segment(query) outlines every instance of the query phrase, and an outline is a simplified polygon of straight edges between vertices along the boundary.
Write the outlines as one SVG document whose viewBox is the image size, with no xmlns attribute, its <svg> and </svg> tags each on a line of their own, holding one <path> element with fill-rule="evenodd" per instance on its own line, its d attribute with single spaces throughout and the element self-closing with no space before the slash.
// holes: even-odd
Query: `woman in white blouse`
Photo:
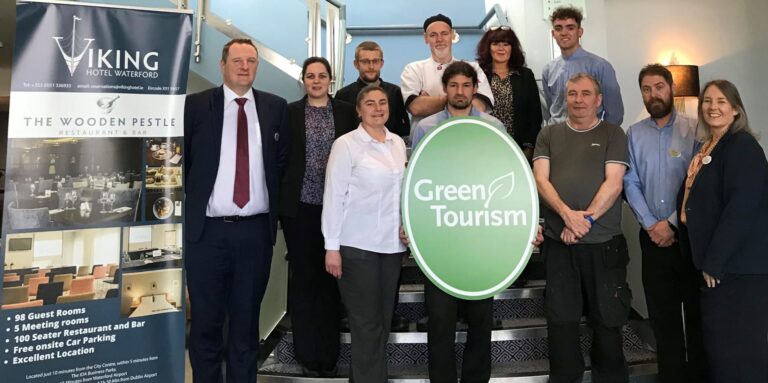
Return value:
<svg viewBox="0 0 768 383">
<path fill-rule="evenodd" d="M 327 165 L 322 217 L 322 230 L 325 240 L 326 256 L 325 263 L 327 272 L 337 278 L 342 298 L 347 309 L 353 342 L 350 382 L 381 383 L 387 381 L 387 363 L 386 346 L 390 330 L 392 308 L 397 291 L 402 256 L 406 248 L 399 236 L 401 186 L 406 160 L 406 148 L 402 138 L 389 132 L 385 126 L 389 114 L 387 93 L 379 86 L 369 86 L 360 91 L 355 105 L 362 122 L 357 129 L 340 137 L 334 142 Z"/>
</svg>

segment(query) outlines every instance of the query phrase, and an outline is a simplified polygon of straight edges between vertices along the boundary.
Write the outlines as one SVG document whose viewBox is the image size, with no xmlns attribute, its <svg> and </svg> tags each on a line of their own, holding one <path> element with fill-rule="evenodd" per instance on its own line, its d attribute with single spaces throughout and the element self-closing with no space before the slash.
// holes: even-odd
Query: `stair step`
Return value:
<svg viewBox="0 0 768 383">
<path fill-rule="evenodd" d="M 530 298 L 543 296 L 544 289 L 546 285 L 546 280 L 528 280 L 521 286 L 514 286 L 507 289 L 494 296 L 495 300 L 506 299 Z M 399 301 L 407 303 L 420 302 L 424 302 L 424 285 L 420 283 L 415 284 L 401 284 L 399 288 Z"/>
<path fill-rule="evenodd" d="M 495 364 L 492 368 L 490 383 L 546 383 L 548 380 L 549 360 L 534 360 L 528 361 L 511 363 Z M 300 366 L 296 364 L 279 363 L 272 360 L 267 360 L 259 371 L 259 382 L 270 383 L 284 383 L 299 382 L 304 383 L 345 382 L 348 378 L 349 366 L 340 366 L 338 378 L 311 378 L 303 377 Z M 429 383 L 427 364 L 417 366 L 389 367 L 389 383 Z M 630 378 L 631 383 L 656 383 L 657 365 L 637 357 L 634 361 L 634 355 L 627 355 Z M 590 359 L 584 358 L 587 365 L 584 382 L 591 382 Z"/>
<path fill-rule="evenodd" d="M 417 262 L 411 257 L 403 259 L 400 280 L 401 284 L 423 284 L 426 280 L 426 278 L 418 266 Z M 542 255 L 536 250 L 531 256 L 531 258 L 523 274 L 525 276 L 529 279 L 545 279 L 545 270 Z"/>
<path fill-rule="evenodd" d="M 402 266 L 403 268 L 408 267 L 418 267 L 418 264 L 412 254 L 408 257 L 403 259 Z M 533 253 L 532 251 L 531 257 L 529 262 L 542 262 L 542 256 L 538 248 L 535 247 Z"/>
<path fill-rule="evenodd" d="M 545 282 L 542 280 L 530 281 L 523 287 L 514 287 L 497 294 L 494 298 L 493 310 L 495 319 L 500 320 L 523 318 L 535 318 L 544 316 L 544 288 Z M 401 285 L 398 304 L 394 312 L 411 322 L 417 322 L 426 316 L 426 310 L 424 299 L 423 285 L 417 284 Z"/>
<path fill-rule="evenodd" d="M 548 355 L 547 330 L 543 319 L 536 319 L 527 321 L 505 321 L 505 325 L 528 325 L 522 327 L 497 330 L 492 331 L 492 360 L 494 364 L 546 359 Z M 403 333 L 391 333 L 387 347 L 389 366 L 417 366 L 427 363 L 427 332 L 405 332 Z M 646 360 L 654 360 L 655 355 L 630 324 L 623 328 L 623 346 L 625 354 L 641 355 Z M 284 364 L 295 364 L 292 335 L 289 331 L 280 340 L 273 353 L 276 362 Z M 351 334 L 342 332 L 339 360 L 339 366 L 349 365 L 351 358 Z M 581 343 L 582 349 L 587 356 L 592 342 L 592 333 L 588 326 L 582 325 Z M 466 335 L 465 331 L 457 331 L 456 340 L 456 347 L 457 359 L 461 361 Z"/>
</svg>

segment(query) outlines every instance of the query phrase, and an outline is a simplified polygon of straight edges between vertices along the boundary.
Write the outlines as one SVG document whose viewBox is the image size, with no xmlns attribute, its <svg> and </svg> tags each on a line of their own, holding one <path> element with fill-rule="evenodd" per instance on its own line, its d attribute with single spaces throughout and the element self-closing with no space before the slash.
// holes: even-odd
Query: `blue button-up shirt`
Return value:
<svg viewBox="0 0 768 383">
<path fill-rule="evenodd" d="M 646 229 L 661 220 L 668 220 L 677 226 L 676 196 L 687 174 L 688 167 L 694 153 L 696 133 L 696 121 L 673 111 L 672 117 L 664 127 L 659 128 L 654 119 L 650 117 L 632 125 L 627 133 L 630 165 L 623 181 L 626 198 L 640 224 Z"/>
<path fill-rule="evenodd" d="M 603 101 L 597 116 L 620 127 L 623 120 L 624 108 L 619 86 L 614 69 L 608 61 L 579 47 L 571 56 L 567 57 L 560 56 L 546 65 L 542 74 L 543 79 L 542 83 L 545 99 L 550 115 L 547 125 L 563 122 L 567 117 L 566 92 L 566 83 L 574 75 L 581 72 L 587 73 L 595 77 L 599 82 L 603 96 Z"/>
<path fill-rule="evenodd" d="M 452 117 L 446 107 L 441 111 L 425 118 L 419 121 L 413 131 L 411 147 L 415 150 L 420 140 L 433 128 L 445 120 Z M 471 105 L 469 116 L 475 117 L 479 117 L 495 126 L 506 133 L 503 123 L 488 113 L 482 112 Z"/>
</svg>

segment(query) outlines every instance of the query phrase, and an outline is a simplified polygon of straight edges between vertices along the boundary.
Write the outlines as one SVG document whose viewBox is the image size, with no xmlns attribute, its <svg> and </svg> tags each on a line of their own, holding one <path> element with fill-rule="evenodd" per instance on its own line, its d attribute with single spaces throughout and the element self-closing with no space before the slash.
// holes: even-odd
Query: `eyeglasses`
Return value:
<svg viewBox="0 0 768 383">
<path fill-rule="evenodd" d="M 378 65 L 382 63 L 384 61 L 381 59 L 376 58 L 378 59 L 362 59 L 358 60 L 358 64 L 359 63 L 366 66 L 371 64 L 376 65 Z"/>
<path fill-rule="evenodd" d="M 501 26 L 493 26 L 488 29 L 492 31 L 500 30 L 507 31 L 511 30 L 511 27 L 503 25 L 499 25 Z"/>
</svg>

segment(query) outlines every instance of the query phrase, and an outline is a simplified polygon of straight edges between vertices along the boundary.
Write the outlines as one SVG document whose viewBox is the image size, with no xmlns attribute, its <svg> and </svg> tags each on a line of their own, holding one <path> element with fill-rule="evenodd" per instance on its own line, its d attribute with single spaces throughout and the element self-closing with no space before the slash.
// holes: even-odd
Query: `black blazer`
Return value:
<svg viewBox="0 0 768 383">
<path fill-rule="evenodd" d="M 702 166 L 693 183 L 685 208 L 687 223 L 681 227 L 680 236 L 682 248 L 690 253 L 697 268 L 721 280 L 726 274 L 768 274 L 768 236 L 765 231 L 768 226 L 768 163 L 764 152 L 753 136 L 743 131 L 736 133 L 727 132 L 710 153 L 711 162 Z M 684 193 L 684 184 L 678 194 L 677 205 L 680 212 Z"/>
<path fill-rule="evenodd" d="M 298 206 L 306 167 L 305 158 L 306 154 L 305 111 L 307 96 L 288 105 L 288 123 L 291 136 L 291 141 L 288 152 L 288 160 L 286 170 L 282 177 L 280 184 L 279 205 L 279 212 L 280 216 L 295 217 Z M 353 130 L 358 126 L 357 114 L 354 106 L 341 100 L 331 99 L 335 132 L 335 138 Z"/>
<path fill-rule="evenodd" d="M 388 98 L 389 106 L 389 116 L 385 125 L 391 132 L 400 136 L 406 136 L 410 135 L 410 120 L 403 99 L 400 87 L 396 85 L 380 79 L 380 87 L 385 90 Z M 359 92 L 368 85 L 359 77 L 356 81 L 339 90 L 334 97 L 338 100 L 346 101 L 354 106 Z"/>
<path fill-rule="evenodd" d="M 184 183 L 186 196 L 185 201 L 185 228 L 187 241 L 197 242 L 204 228 L 206 208 L 217 176 L 220 156 L 224 106 L 224 93 L 222 86 L 187 96 L 185 105 L 184 126 L 185 173 Z M 286 162 L 289 140 L 287 103 L 284 99 L 272 94 L 253 89 L 256 107 L 261 131 L 262 151 L 266 182 L 268 192 L 271 235 L 273 244 L 276 238 L 278 203 L 278 181 Z"/>
<path fill-rule="evenodd" d="M 518 73 L 511 72 L 510 78 L 513 94 L 514 117 L 513 128 L 515 140 L 521 148 L 528 147 L 532 148 L 535 147 L 536 139 L 540 130 L 543 121 L 539 89 L 532 70 L 526 67 L 517 69 Z M 493 72 L 491 71 L 485 71 L 486 75 L 490 83 Z M 494 98 L 498 97 L 494 93 Z"/>
</svg>

